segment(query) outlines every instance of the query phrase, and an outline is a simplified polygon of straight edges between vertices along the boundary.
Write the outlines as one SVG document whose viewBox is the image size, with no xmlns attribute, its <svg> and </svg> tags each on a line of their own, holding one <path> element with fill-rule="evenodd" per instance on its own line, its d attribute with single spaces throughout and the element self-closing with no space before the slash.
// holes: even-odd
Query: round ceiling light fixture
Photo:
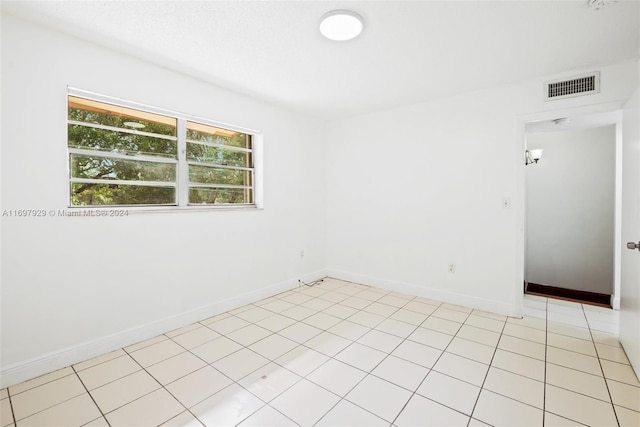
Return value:
<svg viewBox="0 0 640 427">
<path fill-rule="evenodd" d="M 345 41 L 353 39 L 361 33 L 364 27 L 364 25 L 362 17 L 356 13 L 348 10 L 334 10 L 327 13 L 322 17 L 320 25 L 320 31 L 323 36 L 331 40 L 338 41 Z"/>
</svg>

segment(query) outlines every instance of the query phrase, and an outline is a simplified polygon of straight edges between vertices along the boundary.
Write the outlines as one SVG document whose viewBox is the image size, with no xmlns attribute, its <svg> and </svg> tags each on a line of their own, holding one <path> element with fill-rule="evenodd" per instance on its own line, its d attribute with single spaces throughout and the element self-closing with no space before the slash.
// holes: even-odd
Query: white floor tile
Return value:
<svg viewBox="0 0 640 427">
<path fill-rule="evenodd" d="M 459 412 L 416 394 L 415 394 L 393 424 L 398 427 L 455 426 L 465 427 L 469 421 L 469 417 Z"/>
<path fill-rule="evenodd" d="M 483 382 L 489 366 L 469 359 L 445 352 L 434 366 L 433 369 L 434 370 L 472 384 L 477 386 L 481 386 Z"/>
<path fill-rule="evenodd" d="M 233 380 L 236 381 L 268 363 L 269 360 L 248 349 L 244 348 L 213 363 L 212 366 Z"/>
<path fill-rule="evenodd" d="M 339 426 L 362 427 L 388 427 L 390 423 L 373 414 L 343 399 L 323 417 L 314 427 L 335 427 Z"/>
<path fill-rule="evenodd" d="M 389 317 L 400 309 L 397 307 L 389 305 L 376 302 L 372 302 L 371 304 L 361 309 L 366 312 L 371 313 L 385 317 Z"/>
<path fill-rule="evenodd" d="M 416 342 L 430 346 L 438 349 L 443 350 L 447 347 L 453 338 L 453 335 L 446 334 L 428 329 L 419 327 L 406 339 Z"/>
<path fill-rule="evenodd" d="M 23 419 L 19 421 L 18 425 L 27 427 L 31 426 L 35 427 L 52 426 L 79 426 L 101 417 L 101 414 L 97 407 L 87 393 L 75 397 L 62 403 Z"/>
<path fill-rule="evenodd" d="M 270 360 L 274 360 L 298 346 L 299 344 L 294 341 L 277 334 L 273 334 L 256 342 L 249 346 L 249 349 Z"/>
<path fill-rule="evenodd" d="M 497 348 L 541 360 L 545 360 L 545 345 L 522 339 L 506 335 L 502 335 Z"/>
<path fill-rule="evenodd" d="M 215 369 L 210 366 L 205 366 L 199 370 L 181 378 L 166 386 L 166 389 L 179 401 L 187 408 L 189 408 L 206 399 L 229 385 L 232 381 Z"/>
<path fill-rule="evenodd" d="M 412 393 L 395 385 L 371 375 L 369 375 L 360 382 L 346 397 L 347 400 L 363 408 L 389 422 L 393 422 L 396 417 L 410 398 Z"/>
<path fill-rule="evenodd" d="M 322 332 L 322 330 L 312 326 L 301 323 L 296 323 L 278 332 L 278 334 L 283 336 L 300 344 L 305 342 Z"/>
<path fill-rule="evenodd" d="M 548 363 L 546 371 L 546 383 L 579 393 L 608 402 L 610 401 L 609 394 L 603 376 L 594 375 L 569 368 Z"/>
<path fill-rule="evenodd" d="M 461 323 L 464 323 L 469 316 L 469 313 L 459 311 L 450 309 L 442 306 L 435 310 L 432 314 L 432 316 L 441 318 Z"/>
<path fill-rule="evenodd" d="M 13 427 L 12 402 L 19 425 L 82 425 L 89 427 L 152 425 L 200 427 L 230 425 L 255 426 L 402 426 L 459 425 L 479 427 L 506 425 L 542 425 L 544 407 L 544 423 L 547 427 L 577 425 L 616 425 L 616 413 L 621 427 L 640 425 L 640 385 L 618 340 L 619 311 L 528 295 L 524 297 L 524 317 L 519 319 L 335 279 L 327 278 L 311 287 L 302 286 L 74 365 L 0 391 L 1 427 Z"/>
<path fill-rule="evenodd" d="M 346 320 L 337 324 L 328 330 L 329 332 L 347 339 L 354 341 L 358 339 L 368 332 L 370 328 Z"/>
<path fill-rule="evenodd" d="M 272 332 L 267 329 L 252 324 L 245 327 L 237 330 L 226 335 L 230 339 L 244 346 L 248 346 L 272 334 Z"/>
<path fill-rule="evenodd" d="M 85 393 L 85 389 L 76 375 L 68 375 L 50 382 L 48 382 L 18 394 L 14 395 L 11 387 L 9 390 L 11 394 L 11 401 L 14 415 L 17 421 L 63 402 L 67 400 Z"/>
<path fill-rule="evenodd" d="M 633 411 L 619 406 L 615 406 L 615 410 L 619 423 L 620 427 L 635 427 L 640 426 L 640 412 Z"/>
<path fill-rule="evenodd" d="M 366 372 L 370 372 L 373 369 L 386 357 L 387 353 L 356 343 L 353 343 L 335 356 L 336 359 L 362 370 Z"/>
<path fill-rule="evenodd" d="M 539 381 L 544 381 L 545 371 L 545 365 L 544 361 L 499 349 L 497 349 L 491 364 L 495 367 Z"/>
<path fill-rule="evenodd" d="M 451 353 L 471 359 L 488 365 L 491 361 L 496 349 L 493 347 L 464 339 L 459 337 L 455 337 L 448 346 L 446 352 Z"/>
<path fill-rule="evenodd" d="M 191 352 L 208 363 L 212 363 L 239 350 L 244 347 L 224 336 L 222 336 L 214 340 L 192 349 Z"/>
<path fill-rule="evenodd" d="M 477 315 L 472 313 L 465 322 L 465 324 L 479 328 L 486 329 L 494 332 L 501 333 L 505 325 L 505 321 L 497 320 Z"/>
<path fill-rule="evenodd" d="M 273 332 L 277 332 L 297 322 L 296 320 L 277 314 L 271 316 L 260 321 L 259 324 L 260 326 Z"/>
<path fill-rule="evenodd" d="M 640 382 L 637 377 L 633 369 L 630 365 L 625 364 L 606 360 L 600 360 L 601 365 L 604 372 L 605 378 L 628 384 L 633 386 L 640 387 Z"/>
<path fill-rule="evenodd" d="M 640 387 L 638 387 L 612 380 L 606 380 L 614 404 L 634 411 L 640 412 Z"/>
<path fill-rule="evenodd" d="M 533 328 L 526 327 L 511 323 L 507 323 L 504 329 L 503 334 L 527 340 L 536 342 L 541 344 L 545 344 L 546 340 L 546 335 L 545 331 Z"/>
<path fill-rule="evenodd" d="M 382 332 L 376 329 L 373 329 L 360 338 L 357 342 L 387 353 L 391 352 L 404 340 L 397 336 L 384 332 Z"/>
<path fill-rule="evenodd" d="M 505 426 L 505 427 L 518 426 L 542 426 L 543 414 L 542 410 L 492 392 L 487 390 L 482 390 L 479 397 L 476 407 L 472 417 L 496 427 Z"/>
<path fill-rule="evenodd" d="M 329 359 L 329 357 L 316 351 L 304 346 L 300 346 L 278 358 L 275 362 L 278 364 L 303 377 L 307 375 Z"/>
<path fill-rule="evenodd" d="M 544 395 L 544 383 L 524 376 L 493 367 L 491 367 L 482 388 L 535 407 L 543 409 Z"/>
<path fill-rule="evenodd" d="M 164 389 L 159 389 L 136 400 L 110 413 L 106 414 L 106 417 L 112 427 L 122 426 L 125 427 L 157 425 L 161 424 L 169 420 L 184 411 L 184 407 L 178 402 Z"/>
<path fill-rule="evenodd" d="M 147 368 L 147 371 L 159 382 L 163 385 L 166 385 L 193 372 L 206 366 L 205 362 L 188 351 L 158 363 Z"/>
<path fill-rule="evenodd" d="M 90 392 L 93 398 L 102 411 L 105 414 L 160 388 L 160 384 L 145 371 L 139 371 L 126 377 L 122 378 L 93 390 Z"/>
<path fill-rule="evenodd" d="M 587 425 L 602 426 L 614 426 L 617 424 L 611 403 L 590 397 L 547 384 L 546 387 L 546 398 L 545 409 L 549 412 Z"/>
<path fill-rule="evenodd" d="M 190 331 L 183 334 L 178 335 L 172 338 L 173 342 L 174 341 L 186 349 L 191 349 L 207 342 L 211 341 L 220 336 L 220 334 L 216 332 L 205 326 L 201 326 L 201 327 Z"/>
<path fill-rule="evenodd" d="M 622 347 L 612 346 L 606 344 L 596 343 L 597 354 L 599 358 L 620 363 L 630 364 L 624 351 Z"/>
<path fill-rule="evenodd" d="M 544 427 L 579 427 L 584 425 L 568 419 L 554 414 L 549 412 L 545 412 L 544 417 Z"/>
<path fill-rule="evenodd" d="M 500 333 L 494 332 L 489 330 L 476 327 L 465 324 L 461 327 L 456 336 L 465 339 L 489 346 L 496 347 L 500 338 Z"/>
<path fill-rule="evenodd" d="M 547 362 L 554 364 L 574 369 L 588 373 L 601 376 L 602 372 L 598 358 L 575 352 L 553 347 L 547 347 Z"/>
<path fill-rule="evenodd" d="M 436 362 L 442 353 L 443 351 L 432 347 L 408 340 L 403 342 L 393 351 L 392 355 L 400 358 L 409 361 L 427 368 L 431 368 Z"/>
<path fill-rule="evenodd" d="M 456 322 L 436 317 L 430 317 L 419 326 L 428 329 L 433 330 L 450 335 L 455 335 L 463 324 Z"/>
<path fill-rule="evenodd" d="M 197 418 L 188 411 L 185 411 L 170 419 L 161 425 L 160 427 L 202 427 L 203 425 Z"/>
<path fill-rule="evenodd" d="M 340 396 L 344 396 L 366 376 L 365 372 L 337 360 L 331 359 L 307 376 L 307 379 Z"/>
<path fill-rule="evenodd" d="M 250 323 L 243 319 L 239 318 L 235 316 L 230 316 L 209 324 L 205 325 L 219 334 L 226 335 L 234 331 L 246 326 L 250 324 Z"/>
<path fill-rule="evenodd" d="M 415 391 L 426 376 L 430 369 L 394 356 L 390 355 L 379 364 L 371 373 L 376 376 L 411 391 Z"/>
<path fill-rule="evenodd" d="M 479 387 L 432 370 L 418 389 L 417 393 L 434 401 L 463 413 L 467 415 L 471 415 L 481 389 Z"/>
<path fill-rule="evenodd" d="M 244 420 L 239 426 L 242 427 L 299 427 L 296 423 L 271 407 L 266 405 Z"/>
<path fill-rule="evenodd" d="M 185 349 L 170 339 L 167 339 L 130 353 L 131 356 L 141 365 L 145 368 L 186 351 Z"/>
<path fill-rule="evenodd" d="M 273 363 L 271 363 L 256 370 L 239 381 L 240 385 L 265 402 L 269 402 L 300 380 L 300 377 L 287 369 Z"/>
<path fill-rule="evenodd" d="M 412 332 L 416 330 L 416 326 L 409 323 L 401 322 L 401 321 L 389 318 L 389 319 L 384 320 L 377 325 L 375 329 L 403 338 L 408 337 Z"/>
<path fill-rule="evenodd" d="M 303 379 L 271 402 L 271 406 L 283 413 L 301 426 L 312 426 L 336 404 L 340 399 L 338 396 L 311 382 Z"/>
<path fill-rule="evenodd" d="M 386 317 L 364 311 L 359 311 L 345 320 L 370 328 L 372 328 L 376 326 L 384 320 Z"/>
<path fill-rule="evenodd" d="M 317 313 L 313 315 L 304 319 L 304 323 L 311 325 L 323 330 L 327 330 L 338 323 L 342 320 L 340 318 L 329 315 L 322 313 Z"/>
<path fill-rule="evenodd" d="M 435 305 L 423 302 L 417 299 L 409 302 L 404 306 L 402 308 L 406 310 L 409 310 L 426 315 L 430 315 L 437 309 L 440 304 L 438 303 Z"/>
<path fill-rule="evenodd" d="M 235 384 L 231 385 L 193 407 L 191 410 L 201 422 L 207 426 L 234 426 L 238 424 L 265 405 L 262 401 L 243 388 Z"/>
<path fill-rule="evenodd" d="M 138 371 L 142 369 L 139 364 L 128 355 L 124 355 L 78 372 L 79 377 L 88 390 L 92 390 L 98 387 Z"/>
</svg>

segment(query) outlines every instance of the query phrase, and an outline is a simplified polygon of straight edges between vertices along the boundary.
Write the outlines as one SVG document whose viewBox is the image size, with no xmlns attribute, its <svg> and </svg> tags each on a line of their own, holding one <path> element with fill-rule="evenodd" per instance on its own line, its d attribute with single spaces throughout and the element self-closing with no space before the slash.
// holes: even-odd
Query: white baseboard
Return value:
<svg viewBox="0 0 640 427">
<path fill-rule="evenodd" d="M 611 295 L 610 303 L 613 310 L 620 310 L 620 299 L 619 295 Z"/>
<path fill-rule="evenodd" d="M 492 300 L 456 293 L 434 288 L 428 288 L 396 281 L 375 278 L 364 275 L 350 273 L 332 269 L 327 269 L 327 275 L 334 278 L 371 286 L 375 286 L 381 288 L 444 302 L 474 308 L 481 310 L 512 317 L 522 317 L 522 306 L 517 304 L 512 305 L 499 301 Z"/>
<path fill-rule="evenodd" d="M 299 279 L 308 282 L 326 277 L 326 271 L 322 270 L 303 275 L 240 295 L 210 304 L 185 312 L 90 341 L 5 366 L 0 369 L 0 388 L 4 388 L 39 376 L 92 358 L 136 343 L 213 316 L 260 300 L 297 287 Z"/>
</svg>

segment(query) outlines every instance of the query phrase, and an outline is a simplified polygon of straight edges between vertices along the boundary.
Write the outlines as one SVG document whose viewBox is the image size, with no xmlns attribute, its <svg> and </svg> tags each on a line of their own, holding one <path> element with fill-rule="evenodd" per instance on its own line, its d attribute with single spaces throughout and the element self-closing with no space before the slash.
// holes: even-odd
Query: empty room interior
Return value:
<svg viewBox="0 0 640 427">
<path fill-rule="evenodd" d="M 1 1 L 1 140 L 0 427 L 45 426 L 580 426 L 640 426 L 640 1 Z"/>
</svg>

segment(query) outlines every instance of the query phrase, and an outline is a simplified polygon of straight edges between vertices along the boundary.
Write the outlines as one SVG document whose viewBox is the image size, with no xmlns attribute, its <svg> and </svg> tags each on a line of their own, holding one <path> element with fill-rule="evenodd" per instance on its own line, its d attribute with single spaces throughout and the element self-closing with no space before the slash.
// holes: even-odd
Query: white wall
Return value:
<svg viewBox="0 0 640 427">
<path fill-rule="evenodd" d="M 199 211 L 195 212 L 138 213 L 122 218 L 28 218 L 2 217 L 1 355 L 3 386 L 113 348 L 145 338 L 251 300 L 297 285 L 297 278 L 323 277 L 325 264 L 323 153 L 320 123 L 91 44 L 2 13 L 2 209 L 65 209 L 68 198 L 66 139 L 66 85 L 264 131 L 264 210 Z"/>
<path fill-rule="evenodd" d="M 544 150 L 543 157 L 540 162 L 526 167 L 526 281 L 533 283 L 611 295 L 613 291 L 614 275 L 615 135 L 615 125 L 590 129 L 560 132 L 534 133 L 527 136 L 528 149 L 539 148 Z"/>
<path fill-rule="evenodd" d="M 330 275 L 513 315 L 521 314 L 524 261 L 524 122 L 533 117 L 558 112 L 588 110 L 594 105 L 613 103 L 618 109 L 638 84 L 638 61 L 632 61 L 609 66 L 571 71 L 559 76 L 550 76 L 517 85 L 478 91 L 457 96 L 356 117 L 329 124 L 327 130 L 327 258 Z M 550 77 L 567 77 L 594 70 L 601 70 L 602 92 L 596 95 L 547 102 L 543 101 L 543 82 Z M 449 263 L 455 263 L 456 273 L 448 273 Z M 509 200 L 511 208 L 503 209 L 504 198 Z"/>
</svg>

